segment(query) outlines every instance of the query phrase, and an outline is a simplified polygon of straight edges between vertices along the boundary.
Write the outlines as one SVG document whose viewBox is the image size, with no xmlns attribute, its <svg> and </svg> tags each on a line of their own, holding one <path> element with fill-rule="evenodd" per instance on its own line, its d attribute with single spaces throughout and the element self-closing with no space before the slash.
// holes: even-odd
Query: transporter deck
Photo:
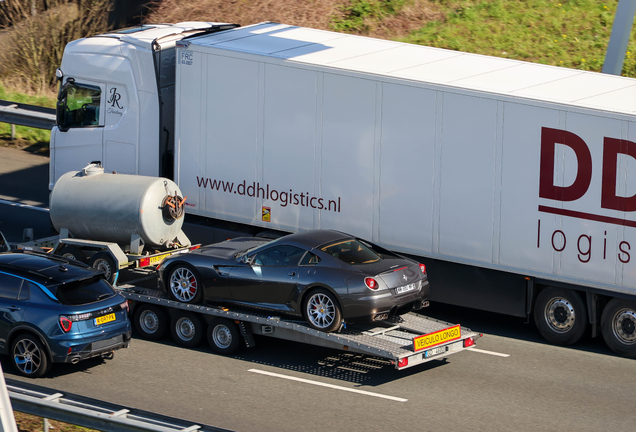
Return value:
<svg viewBox="0 0 636 432">
<path fill-rule="evenodd" d="M 152 304 L 167 309 L 187 311 L 204 315 L 207 322 L 216 317 L 228 319 L 237 323 L 248 347 L 254 345 L 253 334 L 261 335 L 380 357 L 388 360 L 398 369 L 403 369 L 465 350 L 474 344 L 482 335 L 467 328 L 423 316 L 417 313 L 411 312 L 391 320 L 366 323 L 357 323 L 344 325 L 339 332 L 327 333 L 313 329 L 304 321 L 277 315 L 273 312 L 248 309 L 232 306 L 190 305 L 169 299 L 163 291 L 137 287 L 133 285 L 122 285 L 116 288 L 133 304 L 133 311 L 138 303 Z"/>
</svg>

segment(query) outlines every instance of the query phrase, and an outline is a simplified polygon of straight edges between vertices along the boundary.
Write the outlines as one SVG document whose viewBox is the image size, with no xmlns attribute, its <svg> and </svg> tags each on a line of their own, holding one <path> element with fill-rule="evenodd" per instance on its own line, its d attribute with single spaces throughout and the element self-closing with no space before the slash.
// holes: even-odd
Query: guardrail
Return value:
<svg viewBox="0 0 636 432">
<path fill-rule="evenodd" d="M 10 411 L 12 405 L 14 411 L 30 414 L 44 418 L 44 431 L 48 432 L 48 419 L 55 420 L 107 432 L 231 432 L 228 430 L 206 425 L 193 424 L 183 420 L 112 404 L 76 395 L 64 395 L 53 390 L 13 380 L 7 379 L 6 388 L 11 404 L 7 407 Z M 5 416 L 0 423 L 0 431 L 10 432 L 15 431 L 9 423 L 12 416 Z M 3 371 L 0 366 L 0 379 Z"/>
<path fill-rule="evenodd" d="M 15 125 L 19 125 L 24 126 L 42 129 L 52 129 L 55 124 L 56 117 L 55 113 L 55 109 L 48 108 L 32 105 L 0 100 L 0 122 L 11 124 L 11 131 L 12 139 L 15 139 Z"/>
</svg>

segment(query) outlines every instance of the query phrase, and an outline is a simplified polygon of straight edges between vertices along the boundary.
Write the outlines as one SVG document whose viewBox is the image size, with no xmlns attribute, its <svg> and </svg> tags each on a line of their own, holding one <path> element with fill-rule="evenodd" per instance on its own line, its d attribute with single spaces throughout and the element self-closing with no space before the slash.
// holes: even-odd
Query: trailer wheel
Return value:
<svg viewBox="0 0 636 432">
<path fill-rule="evenodd" d="M 75 246 L 65 245 L 56 253 L 64 258 L 71 259 L 84 263 L 88 262 L 87 261 L 86 257 L 80 248 Z"/>
<path fill-rule="evenodd" d="M 16 337 L 11 346 L 11 362 L 18 374 L 27 377 L 35 378 L 43 376 L 50 369 L 50 364 L 46 350 L 38 337 L 30 333 L 24 333 Z"/>
<path fill-rule="evenodd" d="M 616 353 L 625 357 L 632 358 L 636 358 L 636 302 L 615 298 L 607 304 L 602 313 L 601 322 L 602 335 L 607 345 Z"/>
<path fill-rule="evenodd" d="M 194 313 L 178 311 L 173 317 L 171 323 L 171 331 L 174 341 L 179 345 L 185 347 L 195 347 L 200 343 L 204 333 L 204 328 L 203 323 L 199 317 Z"/>
<path fill-rule="evenodd" d="M 163 337 L 167 328 L 167 316 L 162 308 L 154 305 L 146 304 L 142 304 L 136 308 L 134 324 L 136 329 L 139 332 L 142 338 L 150 340 L 157 340 Z"/>
<path fill-rule="evenodd" d="M 222 318 L 217 318 L 210 322 L 207 335 L 209 344 L 213 351 L 223 355 L 230 355 L 236 352 L 240 347 L 241 336 L 237 325 L 232 321 Z"/>
<path fill-rule="evenodd" d="M 579 341 L 584 334 L 587 327 L 588 316 L 584 301 L 578 293 L 572 290 L 553 287 L 546 287 L 538 296 L 535 302 L 534 309 L 534 315 L 535 323 L 542 336 L 550 342 L 559 345 L 570 345 Z"/>
<path fill-rule="evenodd" d="M 340 327 L 342 320 L 342 316 L 338 302 L 334 294 L 325 289 L 320 288 L 310 293 L 305 301 L 305 317 L 310 326 L 317 330 L 328 332 L 332 332 L 336 330 Z"/>
<path fill-rule="evenodd" d="M 117 270 L 115 263 L 109 253 L 103 252 L 97 252 L 90 260 L 89 265 L 94 268 L 103 272 L 106 280 L 110 283 L 114 283 Z"/>
<path fill-rule="evenodd" d="M 201 283 L 201 279 L 192 267 L 184 264 L 178 264 L 170 270 L 168 278 L 166 280 L 166 290 L 171 298 L 183 303 L 197 304 L 202 303 L 203 295 L 203 287 Z"/>
</svg>

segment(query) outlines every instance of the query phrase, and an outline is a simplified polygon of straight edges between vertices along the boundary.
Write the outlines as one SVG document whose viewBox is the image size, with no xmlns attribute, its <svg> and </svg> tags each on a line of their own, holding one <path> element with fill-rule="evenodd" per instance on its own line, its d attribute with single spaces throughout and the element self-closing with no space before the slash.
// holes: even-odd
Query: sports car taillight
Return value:
<svg viewBox="0 0 636 432">
<path fill-rule="evenodd" d="M 426 266 L 424 264 L 420 263 L 419 262 L 419 266 L 422 272 L 422 273 L 426 274 Z"/>
<path fill-rule="evenodd" d="M 367 277 L 364 281 L 366 286 L 370 289 L 373 290 L 377 290 L 379 287 L 377 282 L 375 279 Z"/>
<path fill-rule="evenodd" d="M 65 316 L 60 316 L 59 322 L 63 332 L 67 333 L 71 330 L 73 321 L 67 317 Z"/>
</svg>

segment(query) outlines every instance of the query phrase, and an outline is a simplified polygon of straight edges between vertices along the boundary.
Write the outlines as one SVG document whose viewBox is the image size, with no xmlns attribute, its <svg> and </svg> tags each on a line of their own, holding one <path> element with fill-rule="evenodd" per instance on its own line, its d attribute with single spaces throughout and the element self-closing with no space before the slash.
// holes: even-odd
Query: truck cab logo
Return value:
<svg viewBox="0 0 636 432">
<path fill-rule="evenodd" d="M 121 94 L 117 92 L 116 87 L 113 87 L 110 91 L 110 99 L 109 97 L 108 104 L 113 108 L 117 107 L 119 109 L 123 109 L 122 105 L 121 107 L 119 103 L 119 102 L 121 98 Z"/>
</svg>

